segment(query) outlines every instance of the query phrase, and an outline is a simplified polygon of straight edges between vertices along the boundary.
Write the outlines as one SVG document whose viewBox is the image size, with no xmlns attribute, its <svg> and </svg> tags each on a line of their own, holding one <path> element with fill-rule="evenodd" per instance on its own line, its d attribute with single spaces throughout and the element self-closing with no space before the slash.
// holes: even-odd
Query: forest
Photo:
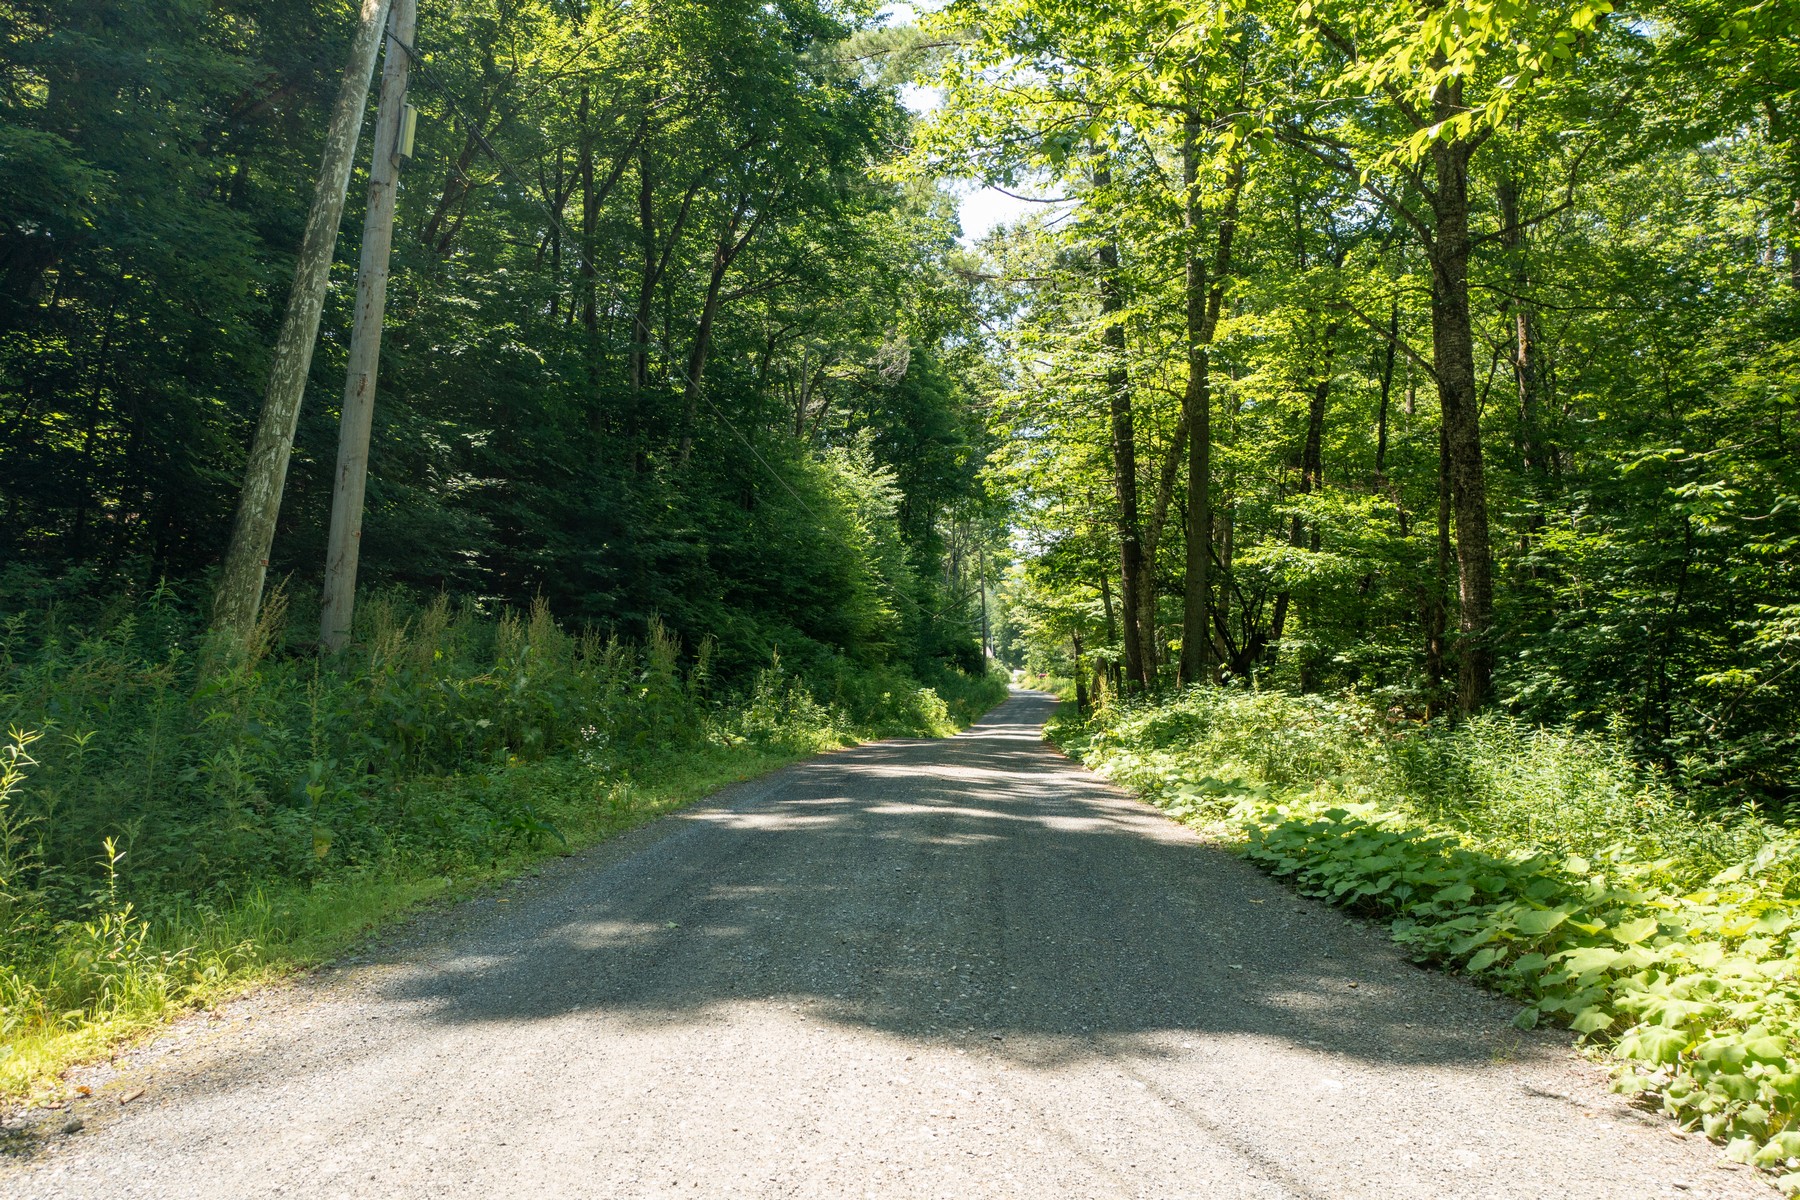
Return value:
<svg viewBox="0 0 1800 1200">
<path fill-rule="evenodd" d="M 1026 1 L 952 7 L 944 19 L 967 29 L 943 75 L 951 102 L 921 136 L 923 161 L 962 163 L 1044 201 L 1042 215 L 989 242 L 980 295 L 1006 345 L 994 428 L 1027 559 L 1014 581 L 1017 638 L 1045 669 L 1072 675 L 1080 652 L 1115 691 L 1221 678 L 1323 692 L 1352 688 L 1383 706 L 1424 716 L 1496 707 L 1532 720 L 1618 730 L 1688 785 L 1778 801 L 1793 791 L 1800 719 L 1800 524 L 1795 426 L 1800 286 L 1800 67 L 1791 10 L 1779 5 L 1668 4 L 1612 14 L 1610 4 L 1447 5 L 1420 23 L 1383 4 L 1194 8 L 1121 3 L 1099 13 Z"/>
<path fill-rule="evenodd" d="M 1387 923 L 1409 957 L 1458 972 L 1521 1001 L 1517 1025 L 1565 1024 L 1613 1056 L 1614 1084 L 1800 1190 L 1800 1011 L 1793 994 L 1800 842 L 1791 825 L 1800 753 L 1800 20 L 1778 3 L 1399 3 L 1323 0 L 1286 4 L 968 0 L 927 18 L 943 102 L 921 122 L 908 166 L 983 179 L 1032 212 L 983 240 L 974 289 L 994 357 L 991 472 L 1013 508 L 998 650 L 1076 702 L 1049 733 L 1068 753 L 1312 895 Z"/>
<path fill-rule="evenodd" d="M 884 177 L 911 124 L 873 5 L 479 0 L 471 2 L 8 0 L 0 92 L 0 725 L 10 731 L 0 808 L 0 1089 L 15 1091 L 70 1053 L 438 891 L 636 823 L 727 780 L 860 736 L 950 732 L 1005 694 L 981 652 L 982 573 L 1004 512 L 987 482 L 980 315 L 959 273 L 954 201 L 934 186 Z M 362 509 L 338 512 L 357 362 L 359 297 L 373 239 L 391 239 Z M 385 230 L 378 221 L 381 96 L 402 66 L 413 131 Z M 354 530 L 354 617 L 333 629 L 320 611 L 334 520 Z"/>
<path fill-rule="evenodd" d="M 323 953 L 394 911 L 649 818 L 722 782 L 847 740 L 951 732 L 1003 697 L 1006 668 L 1068 694 L 1064 746 L 1196 820 L 1302 783 L 1392 803 L 1505 853 L 1649 856 L 1674 888 L 1782 846 L 1800 765 L 1800 26 L 1782 0 L 1301 0 L 963 0 L 915 7 L 862 0 L 0 0 L 0 718 L 10 729 L 0 801 L 0 1091 L 26 1090 L 57 1065 L 166 1012 Z M 972 190 L 1005 197 L 1024 215 L 989 231 L 961 228 L 958 201 Z M 1533 996 L 1598 1035 L 1595 997 L 1561 979 Z M 1252 835 L 1282 871 L 1301 871 L 1310 842 L 1277 822 Z"/>
</svg>

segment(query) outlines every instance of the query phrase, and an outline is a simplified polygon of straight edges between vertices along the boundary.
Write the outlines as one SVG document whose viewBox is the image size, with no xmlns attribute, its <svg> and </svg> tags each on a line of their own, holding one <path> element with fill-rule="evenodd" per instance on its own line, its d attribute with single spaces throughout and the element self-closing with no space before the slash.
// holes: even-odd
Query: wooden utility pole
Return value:
<svg viewBox="0 0 1800 1200">
<path fill-rule="evenodd" d="M 417 21 L 417 0 L 393 0 L 378 112 L 345 391 L 342 403 L 339 450 L 322 599 L 320 645 L 328 653 L 340 652 L 349 642 L 354 604 L 374 404 L 396 204 L 402 137 L 406 119 L 405 99 Z"/>
<path fill-rule="evenodd" d="M 251 451 L 213 613 L 213 626 L 240 641 L 248 636 L 257 620 L 298 417 L 311 362 L 348 185 L 366 107 L 371 78 L 391 0 L 362 0 L 358 27 L 328 126 L 322 163 Z"/>
</svg>

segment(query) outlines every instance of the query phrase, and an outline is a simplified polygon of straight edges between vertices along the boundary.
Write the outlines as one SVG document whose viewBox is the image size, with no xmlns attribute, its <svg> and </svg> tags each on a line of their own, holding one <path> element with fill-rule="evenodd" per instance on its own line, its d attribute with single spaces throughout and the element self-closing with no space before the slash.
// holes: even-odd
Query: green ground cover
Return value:
<svg viewBox="0 0 1800 1200">
<path fill-rule="evenodd" d="M 1788 1190 L 1800 1188 L 1800 838 L 1753 810 L 1700 811 L 1613 740 L 1486 715 L 1453 727 L 1391 721 L 1358 700 L 1227 689 L 1194 689 L 1156 704 L 1111 706 L 1086 722 L 1067 716 L 1050 733 L 1070 752 L 1176 817 L 1225 836 L 1256 862 L 1306 893 L 1384 921 L 1419 960 L 1442 964 L 1521 1001 L 1518 1025 L 1566 1024 L 1611 1058 L 1618 1091 L 1639 1095 L 1683 1124 L 1724 1142 L 1730 1157 L 1780 1172 Z"/>
<path fill-rule="evenodd" d="M 188 1009 L 341 952 L 381 924 L 429 900 L 446 898 L 645 823 L 722 786 L 826 749 L 877 736 L 950 734 L 1005 697 L 1004 679 L 945 672 L 927 685 L 898 671 L 815 655 L 803 677 L 776 660 L 743 689 L 717 689 L 710 678 L 708 646 L 685 650 L 657 626 L 643 645 L 564 631 L 543 608 L 491 618 L 441 602 L 421 609 L 382 600 L 366 605 L 356 650 L 330 665 L 284 647 L 278 604 L 248 654 L 225 655 L 189 634 L 179 606 L 165 596 L 76 630 L 52 614 L 14 615 L 0 635 L 0 827 L 0 1099 L 17 1099 L 49 1087 L 60 1070 Z"/>
</svg>

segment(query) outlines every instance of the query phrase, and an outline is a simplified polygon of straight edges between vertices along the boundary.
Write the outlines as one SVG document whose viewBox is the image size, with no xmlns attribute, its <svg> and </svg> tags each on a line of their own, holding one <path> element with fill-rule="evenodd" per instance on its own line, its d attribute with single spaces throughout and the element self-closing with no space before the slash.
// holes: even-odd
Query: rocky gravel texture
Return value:
<svg viewBox="0 0 1800 1200">
<path fill-rule="evenodd" d="M 1716 1148 L 1607 1093 L 1602 1074 L 1557 1034 L 1516 1032 L 1507 1002 L 1406 962 L 1380 932 L 1302 898 L 1068 762 L 1038 740 L 1051 699 L 1023 692 L 956 740 L 883 742 L 829 755 L 754 782 L 478 900 L 426 915 L 359 958 L 180 1025 L 111 1065 L 72 1075 L 69 1107 L 10 1116 L 12 1150 L 0 1163 L 0 1197 L 81 1197 L 783 1197 L 1504 1198 L 1772 1197 L 1762 1176 L 1721 1163 Z"/>
</svg>

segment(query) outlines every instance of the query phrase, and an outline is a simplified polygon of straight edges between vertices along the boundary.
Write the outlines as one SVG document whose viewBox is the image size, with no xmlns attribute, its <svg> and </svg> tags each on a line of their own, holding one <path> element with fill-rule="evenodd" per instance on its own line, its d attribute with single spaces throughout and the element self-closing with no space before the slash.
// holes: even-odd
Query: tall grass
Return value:
<svg viewBox="0 0 1800 1200">
<path fill-rule="evenodd" d="M 1662 773 L 1638 761 L 1623 738 L 1535 726 L 1503 714 L 1483 715 L 1456 725 L 1395 722 L 1360 700 L 1229 688 L 1192 689 L 1158 703 L 1115 703 L 1085 724 L 1065 720 L 1052 733 L 1089 762 L 1150 797 L 1181 800 L 1200 814 L 1223 818 L 1241 796 L 1316 792 L 1370 802 L 1418 821 L 1457 830 L 1466 840 L 1496 851 L 1594 857 L 1620 852 L 1642 862 L 1662 862 L 1675 881 L 1697 887 L 1723 868 L 1754 857 L 1771 844 L 1781 862 L 1795 857 L 1793 837 L 1748 808 L 1709 812 L 1689 802 Z"/>
<path fill-rule="evenodd" d="M 709 645 L 685 648 L 657 624 L 641 644 L 560 628 L 543 605 L 491 617 L 441 598 L 423 607 L 376 595 L 360 606 L 354 650 L 329 663 L 288 644 L 279 596 L 247 647 L 220 647 L 193 633 L 177 597 L 163 591 L 76 627 L 56 610 L 11 614 L 0 629 L 0 761 L 0 1095 L 23 1094 L 68 1062 L 181 1007 L 221 995 L 267 973 L 316 958 L 405 907 L 638 824 L 726 782 L 864 736 L 946 734 L 1005 695 L 998 679 L 939 679 L 953 702 L 900 672 L 830 663 L 806 680 L 774 661 L 742 690 L 722 689 L 712 677 Z"/>
</svg>

